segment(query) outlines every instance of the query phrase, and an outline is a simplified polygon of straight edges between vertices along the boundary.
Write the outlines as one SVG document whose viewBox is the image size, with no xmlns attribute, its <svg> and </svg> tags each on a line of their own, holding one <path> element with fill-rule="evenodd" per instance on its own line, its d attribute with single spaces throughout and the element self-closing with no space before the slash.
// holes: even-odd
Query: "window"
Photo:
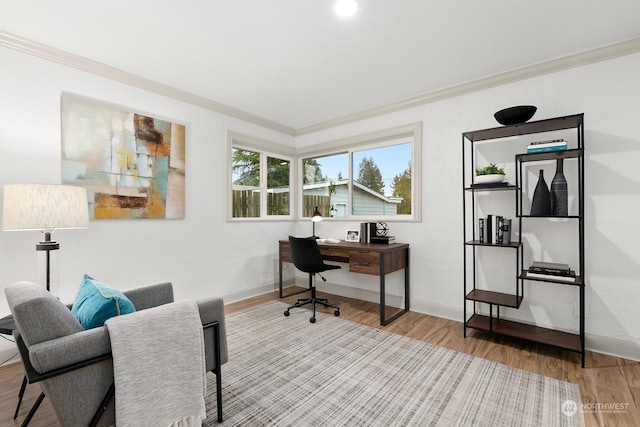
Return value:
<svg viewBox="0 0 640 427">
<path fill-rule="evenodd" d="M 291 218 L 291 171 L 292 157 L 286 155 L 264 151 L 264 147 L 272 147 L 274 144 L 230 132 L 228 136 L 231 168 L 230 175 L 230 182 L 229 215 L 230 219 L 283 218 Z"/>
<path fill-rule="evenodd" d="M 228 219 L 233 220 L 292 219 L 295 205 L 297 217 L 310 217 L 317 206 L 323 217 L 346 218 L 356 220 L 394 220 L 417 221 L 421 219 L 420 205 L 421 162 L 421 123 L 409 125 L 344 139 L 298 150 L 232 132 L 228 132 L 228 156 L 230 168 L 228 174 Z M 295 181 L 295 192 L 290 191 Z"/>
<path fill-rule="evenodd" d="M 338 142 L 323 144 L 328 147 L 325 151 L 307 154 L 300 154 L 300 165 L 302 172 L 302 197 L 301 216 L 306 217 L 311 216 L 316 205 L 324 217 L 363 219 L 391 219 L 420 220 L 419 197 L 421 146 L 421 124 L 407 126 L 346 139 Z"/>
</svg>

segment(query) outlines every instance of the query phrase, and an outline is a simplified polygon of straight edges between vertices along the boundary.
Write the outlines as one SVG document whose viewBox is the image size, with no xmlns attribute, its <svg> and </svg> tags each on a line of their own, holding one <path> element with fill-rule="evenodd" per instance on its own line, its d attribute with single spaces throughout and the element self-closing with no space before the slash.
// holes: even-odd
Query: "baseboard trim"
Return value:
<svg viewBox="0 0 640 427">
<path fill-rule="evenodd" d="M 225 304 L 236 302 L 244 300 L 261 295 L 273 292 L 277 289 L 277 284 L 275 285 L 264 285 L 257 287 L 234 293 L 224 295 L 223 298 Z"/>
</svg>

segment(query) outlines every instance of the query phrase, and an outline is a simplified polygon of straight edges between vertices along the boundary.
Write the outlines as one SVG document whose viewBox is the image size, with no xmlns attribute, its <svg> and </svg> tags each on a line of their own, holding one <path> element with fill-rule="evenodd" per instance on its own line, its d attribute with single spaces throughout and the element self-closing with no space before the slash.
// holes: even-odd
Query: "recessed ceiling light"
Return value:
<svg viewBox="0 0 640 427">
<path fill-rule="evenodd" d="M 345 18 L 353 16 L 357 12 L 358 8 L 358 3 L 354 0 L 339 0 L 335 2 L 334 8 L 335 12 L 340 16 Z"/>
</svg>

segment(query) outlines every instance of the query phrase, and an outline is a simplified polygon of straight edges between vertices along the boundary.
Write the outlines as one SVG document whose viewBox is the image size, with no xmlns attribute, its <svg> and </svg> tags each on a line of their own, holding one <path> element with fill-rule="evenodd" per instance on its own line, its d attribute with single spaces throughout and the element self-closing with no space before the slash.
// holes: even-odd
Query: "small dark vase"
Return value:
<svg viewBox="0 0 640 427">
<path fill-rule="evenodd" d="M 539 173 L 539 178 L 538 182 L 534 191 L 530 215 L 533 216 L 547 216 L 551 214 L 551 201 L 550 192 L 544 179 L 544 171 L 541 169 Z"/>
<path fill-rule="evenodd" d="M 568 199 L 567 182 L 563 173 L 563 159 L 557 159 L 556 173 L 551 183 L 550 191 L 551 203 L 551 214 L 557 216 L 568 216 Z"/>
</svg>

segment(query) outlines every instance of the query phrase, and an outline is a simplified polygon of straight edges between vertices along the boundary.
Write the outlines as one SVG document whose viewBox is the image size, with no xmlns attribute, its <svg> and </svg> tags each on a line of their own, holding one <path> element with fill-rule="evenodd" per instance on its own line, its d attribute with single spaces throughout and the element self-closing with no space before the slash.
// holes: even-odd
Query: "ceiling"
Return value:
<svg viewBox="0 0 640 427">
<path fill-rule="evenodd" d="M 350 19 L 339 18 L 333 12 L 333 0 L 114 0 L 99 2 L 80 0 L 0 0 L 0 30 L 24 38 L 92 60 L 267 120 L 294 130 L 301 130 L 446 89 L 619 42 L 640 37 L 640 0 L 483 0 L 432 1 L 424 0 L 359 0 L 358 14 Z"/>
</svg>

